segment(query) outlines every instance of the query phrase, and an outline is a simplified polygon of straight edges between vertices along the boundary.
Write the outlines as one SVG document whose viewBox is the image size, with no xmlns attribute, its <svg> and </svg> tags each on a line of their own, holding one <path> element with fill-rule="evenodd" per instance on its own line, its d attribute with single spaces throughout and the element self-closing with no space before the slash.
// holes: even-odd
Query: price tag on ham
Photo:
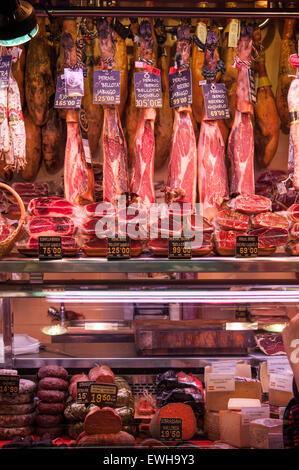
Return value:
<svg viewBox="0 0 299 470">
<path fill-rule="evenodd" d="M 93 100 L 93 104 L 107 104 L 116 105 L 120 104 L 120 70 L 95 70 L 94 73 L 94 77 Z"/>
<path fill-rule="evenodd" d="M 147 72 L 135 72 L 134 75 L 135 104 L 137 108 L 162 108 L 162 96 L 161 77 L 162 76 Z"/>
<path fill-rule="evenodd" d="M 235 382 L 234 375 L 232 374 L 226 374 L 210 373 L 208 374 L 207 375 L 207 386 L 206 388 L 208 392 L 218 392 L 235 391 Z"/>
<path fill-rule="evenodd" d="M 9 395 L 18 394 L 19 392 L 19 382 L 20 378 L 19 375 L 0 375 L 0 394 Z"/>
<path fill-rule="evenodd" d="M 227 96 L 225 87 L 225 83 L 214 83 L 210 84 L 206 84 L 202 86 L 203 90 L 205 110 L 206 112 L 206 119 L 209 120 L 222 119 L 226 119 L 230 117 Z"/>
<path fill-rule="evenodd" d="M 74 70 L 67 68 L 64 69 L 65 88 L 65 92 L 67 96 L 74 97 L 80 97 L 84 96 L 84 86 L 83 71 L 82 69 L 78 69 Z"/>
<path fill-rule="evenodd" d="M 12 60 L 12 56 L 8 55 L 10 56 L 1 56 L 0 59 L 0 88 L 8 88 L 8 84 L 11 70 Z"/>
<path fill-rule="evenodd" d="M 168 241 L 168 258 L 171 259 L 191 259 L 192 255 L 191 241 L 187 238 L 183 237 L 181 238 L 169 238 Z"/>
<path fill-rule="evenodd" d="M 258 256 L 258 236 L 237 236 L 236 239 L 236 257 L 254 257 Z"/>
<path fill-rule="evenodd" d="M 182 439 L 182 419 L 180 418 L 161 418 L 160 421 L 160 440 L 163 441 L 181 441 Z"/>
<path fill-rule="evenodd" d="M 248 76 L 249 94 L 249 99 L 252 104 L 256 104 L 257 99 L 256 98 L 256 91 L 255 76 L 253 70 L 250 68 L 248 68 Z"/>
<path fill-rule="evenodd" d="M 107 257 L 109 260 L 128 259 L 131 257 L 131 253 L 130 240 L 129 238 L 108 238 L 107 241 Z"/>
<path fill-rule="evenodd" d="M 103 406 L 111 406 L 115 405 L 117 399 L 117 395 L 118 387 L 113 384 L 100 384 L 94 383 L 89 386 L 89 403 L 91 404 Z"/>
<path fill-rule="evenodd" d="M 192 91 L 191 70 L 188 68 L 180 71 L 176 70 L 169 74 L 168 78 L 169 80 L 169 97 L 170 107 L 175 108 L 181 106 L 186 106 L 192 103 Z"/>
<path fill-rule="evenodd" d="M 269 388 L 282 391 L 291 392 L 293 391 L 293 376 L 289 374 L 272 374 L 270 375 L 269 384 Z"/>
<path fill-rule="evenodd" d="M 65 93 L 65 84 L 64 75 L 60 75 L 57 79 L 56 89 L 55 96 L 54 104 L 54 108 L 69 109 L 78 109 L 81 107 L 81 103 L 82 97 L 80 96 L 73 97 L 69 96 Z"/>
<path fill-rule="evenodd" d="M 83 381 L 77 383 L 77 389 L 76 402 L 78 403 L 85 404 L 89 404 L 89 393 L 90 385 L 97 383 L 94 381 Z"/>
<path fill-rule="evenodd" d="M 43 236 L 38 238 L 38 245 L 39 259 L 44 260 L 57 259 L 61 259 L 62 257 L 62 252 L 61 237 L 54 237 L 56 236 L 49 237 Z"/>
</svg>

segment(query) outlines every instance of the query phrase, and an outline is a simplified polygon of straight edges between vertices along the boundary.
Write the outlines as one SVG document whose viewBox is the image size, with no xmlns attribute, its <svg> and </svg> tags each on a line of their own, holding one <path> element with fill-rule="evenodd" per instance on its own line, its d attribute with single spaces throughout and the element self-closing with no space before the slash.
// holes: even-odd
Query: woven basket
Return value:
<svg viewBox="0 0 299 470">
<path fill-rule="evenodd" d="M 11 187 L 3 183 L 0 183 L 0 189 L 8 191 L 14 196 L 20 208 L 21 213 L 17 228 L 10 234 L 8 238 L 0 242 L 0 257 L 6 256 L 11 250 L 20 233 L 25 222 L 26 214 L 25 208 L 22 200 L 18 193 L 14 191 Z"/>
</svg>

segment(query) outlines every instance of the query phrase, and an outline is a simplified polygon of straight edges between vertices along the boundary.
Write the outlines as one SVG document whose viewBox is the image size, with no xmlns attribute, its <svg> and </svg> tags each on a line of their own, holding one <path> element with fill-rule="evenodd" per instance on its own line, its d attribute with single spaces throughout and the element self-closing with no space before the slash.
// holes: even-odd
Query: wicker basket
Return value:
<svg viewBox="0 0 299 470">
<path fill-rule="evenodd" d="M 11 250 L 20 233 L 25 222 L 26 214 L 25 208 L 22 200 L 18 193 L 14 191 L 11 187 L 3 183 L 0 183 L 0 189 L 6 190 L 10 192 L 15 198 L 20 208 L 21 213 L 17 228 L 10 234 L 8 238 L 0 242 L 0 257 L 6 256 Z"/>
</svg>

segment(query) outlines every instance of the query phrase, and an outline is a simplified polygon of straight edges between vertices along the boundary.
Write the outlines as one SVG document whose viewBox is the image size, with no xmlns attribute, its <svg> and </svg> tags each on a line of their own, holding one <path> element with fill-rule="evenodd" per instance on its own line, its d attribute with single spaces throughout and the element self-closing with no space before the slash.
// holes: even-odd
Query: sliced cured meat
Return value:
<svg viewBox="0 0 299 470">
<path fill-rule="evenodd" d="M 250 230 L 247 234 L 254 236 L 258 236 L 258 248 L 268 248 L 281 246 L 286 244 L 288 240 L 288 230 L 281 228 L 259 228 L 261 229 Z"/>
<path fill-rule="evenodd" d="M 213 233 L 214 229 L 213 225 L 205 218 L 200 216 L 198 214 L 196 215 L 191 215 L 191 226 L 192 230 L 201 231 L 202 231 L 205 233 Z"/>
<path fill-rule="evenodd" d="M 49 187 L 47 183 L 25 183 L 17 182 L 19 183 L 14 183 L 12 184 L 12 188 L 22 197 L 26 196 L 30 196 L 31 198 L 36 197 L 41 197 L 46 196 L 46 198 L 49 194 Z"/>
<path fill-rule="evenodd" d="M 91 238 L 90 240 L 86 241 L 82 247 L 83 252 L 88 256 L 95 257 L 99 256 L 100 257 L 107 257 L 107 239 Z M 141 254 L 143 250 L 142 243 L 138 240 L 131 240 L 131 256 L 135 257 Z"/>
<path fill-rule="evenodd" d="M 84 209 L 85 209 L 86 214 L 88 217 L 92 217 L 99 218 L 103 216 L 116 216 L 116 211 L 112 204 L 102 201 L 86 205 Z"/>
<path fill-rule="evenodd" d="M 243 213 L 251 215 L 252 214 L 257 214 L 263 212 L 267 212 L 271 211 L 271 200 L 263 196 L 257 195 L 252 194 L 247 196 L 239 196 L 234 200 L 235 204 L 234 206 L 235 210 L 239 211 Z"/>
<path fill-rule="evenodd" d="M 203 239 L 201 244 L 195 241 L 191 241 L 191 246 L 192 256 L 198 256 L 196 257 L 205 256 L 210 254 L 213 248 L 210 234 L 206 233 L 208 234 L 203 234 Z M 148 243 L 148 247 L 154 256 L 168 256 L 168 238 L 158 238 L 152 240 Z"/>
<path fill-rule="evenodd" d="M 213 241 L 214 249 L 216 253 L 222 256 L 232 256 L 235 254 L 236 246 L 236 237 L 248 234 L 245 232 L 239 232 L 230 230 L 228 231 L 223 230 L 219 230 L 214 233 Z"/>
<path fill-rule="evenodd" d="M 70 216 L 74 215 L 74 206 L 69 202 L 65 199 L 58 197 L 39 197 L 31 200 L 28 206 L 28 214 L 32 216 L 51 217 Z"/>
<path fill-rule="evenodd" d="M 282 335 L 280 334 L 257 334 L 259 335 L 255 335 L 255 338 L 257 345 L 260 349 L 263 352 L 267 355 L 277 355 L 286 354 L 284 348 L 283 344 Z"/>
<path fill-rule="evenodd" d="M 42 367 L 41 367 L 38 372 L 38 378 L 41 379 L 45 377 L 54 377 L 66 380 L 68 379 L 68 371 L 61 366 L 55 365 L 47 365 Z"/>
<path fill-rule="evenodd" d="M 116 230 L 109 230 L 108 224 L 107 222 L 103 222 L 102 218 L 93 218 L 83 223 L 82 228 L 82 234 L 85 236 L 91 237 L 102 236 L 102 235 L 107 237 L 111 236 L 112 237 L 115 231 Z M 100 231 L 100 226 L 103 230 L 104 231 Z M 101 221 L 102 220 L 101 224 L 97 223 Z"/>
<path fill-rule="evenodd" d="M 289 225 L 289 223 L 288 219 L 284 216 L 276 213 L 270 212 L 263 212 L 251 218 L 251 224 L 253 228 L 262 228 L 266 227 L 281 228 L 288 229 Z"/>
<path fill-rule="evenodd" d="M 34 237 L 43 236 L 62 236 L 73 235 L 75 228 L 73 220 L 69 217 L 33 217 L 29 220 L 27 228 L 31 236 L 36 236 Z"/>
<path fill-rule="evenodd" d="M 196 200 L 196 186 L 197 162 L 196 141 L 191 117 L 192 111 L 191 105 L 176 108 L 174 112 L 174 118 L 172 144 L 168 169 L 168 185 L 166 189 L 166 202 L 177 201 L 189 204 L 193 210 Z M 188 26 L 184 25 L 180 25 L 177 30 L 177 36 L 178 38 L 176 52 L 177 62 L 175 67 L 179 69 L 182 65 L 187 66 L 189 62 L 191 49 L 190 40 L 190 30 Z"/>
<path fill-rule="evenodd" d="M 249 226 L 249 216 L 246 215 L 233 210 L 226 209 L 218 212 L 216 217 L 216 221 L 221 228 L 228 230 L 246 231 Z"/>
</svg>

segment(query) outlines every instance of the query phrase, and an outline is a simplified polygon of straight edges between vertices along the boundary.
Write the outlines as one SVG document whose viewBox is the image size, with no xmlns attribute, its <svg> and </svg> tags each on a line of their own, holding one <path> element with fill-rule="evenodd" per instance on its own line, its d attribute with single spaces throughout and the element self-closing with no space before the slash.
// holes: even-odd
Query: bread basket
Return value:
<svg viewBox="0 0 299 470">
<path fill-rule="evenodd" d="M 26 215 L 26 211 L 23 202 L 21 198 L 16 191 L 15 191 L 9 186 L 3 183 L 0 183 L 0 189 L 8 191 L 13 195 L 17 202 L 20 208 L 20 213 L 21 211 L 20 217 L 17 228 L 4 240 L 0 242 L 0 257 L 6 256 L 11 250 L 20 233 L 25 222 Z"/>
</svg>

